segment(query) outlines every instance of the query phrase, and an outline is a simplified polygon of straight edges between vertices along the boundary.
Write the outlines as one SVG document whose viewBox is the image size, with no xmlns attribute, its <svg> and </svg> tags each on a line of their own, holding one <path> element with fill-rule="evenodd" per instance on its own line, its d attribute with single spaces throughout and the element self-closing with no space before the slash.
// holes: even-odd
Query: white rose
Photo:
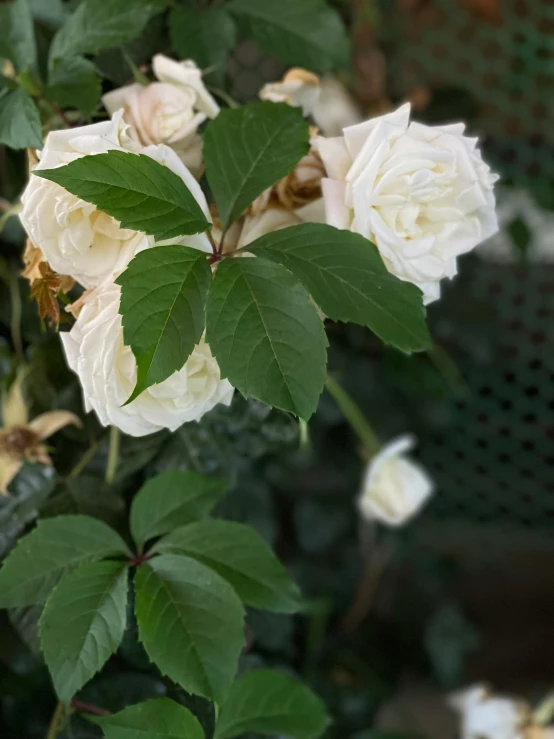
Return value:
<svg viewBox="0 0 554 739">
<path fill-rule="evenodd" d="M 362 515 L 368 520 L 374 520 L 389 526 L 401 526 L 417 514 L 433 492 L 434 486 L 430 477 L 420 465 L 405 457 L 405 453 L 412 449 L 416 440 L 410 436 L 403 436 L 385 445 L 372 459 L 368 465 L 358 503 Z"/>
<path fill-rule="evenodd" d="M 425 304 L 440 297 L 440 281 L 457 273 L 456 257 L 472 249 L 498 230 L 493 185 L 497 178 L 483 161 L 475 139 L 463 136 L 464 124 L 431 127 L 409 121 L 410 106 L 406 105 L 394 112 L 345 129 L 341 137 L 316 140 L 329 177 L 322 181 L 328 224 L 362 234 L 376 245 L 389 271 L 401 279 L 415 284 L 423 291 Z"/>
<path fill-rule="evenodd" d="M 92 288 L 106 281 L 113 280 L 137 253 L 154 245 L 153 238 L 143 233 L 121 228 L 118 222 L 89 203 L 79 199 L 54 182 L 32 175 L 22 197 L 23 210 L 20 215 L 21 221 L 35 246 L 41 250 L 53 270 L 72 277 L 87 288 Z M 52 132 L 48 136 L 36 169 L 57 168 L 83 156 L 104 153 L 111 150 L 137 151 L 118 112 L 111 120 L 89 126 Z M 164 145 L 146 147 L 140 151 L 167 166 L 180 176 L 196 198 L 205 214 L 209 219 L 209 210 L 204 196 L 196 180 L 172 150 Z M 186 238 L 188 244 L 205 251 L 211 251 L 206 234 Z M 180 243 L 178 238 L 171 243 Z"/>
<path fill-rule="evenodd" d="M 85 296 L 78 318 L 70 332 L 62 333 L 61 337 L 69 366 L 78 376 L 82 386 L 86 411 L 94 410 L 103 426 L 112 425 L 133 436 L 142 436 L 167 428 L 173 431 L 186 422 L 198 420 L 218 403 L 230 404 L 234 390 L 228 381 L 221 379 L 219 367 L 203 338 L 195 348 L 183 368 L 161 383 L 151 386 L 128 405 L 122 407 L 134 388 L 136 380 L 136 362 L 130 348 L 124 345 L 121 316 L 119 314 L 120 288 L 113 283 L 100 287 Z"/>
<path fill-rule="evenodd" d="M 344 85 L 336 77 L 326 76 L 320 80 L 320 94 L 311 112 L 316 124 L 324 136 L 340 136 L 344 128 L 354 125 L 362 121 L 362 115 L 359 107 Z"/>
<path fill-rule="evenodd" d="M 524 703 L 509 698 L 493 696 L 485 685 L 476 685 L 450 697 L 450 705 L 461 714 L 461 739 L 524 739 L 523 727 L 529 716 L 529 709 Z"/>
<path fill-rule="evenodd" d="M 139 141 L 144 145 L 163 143 L 170 145 L 177 152 L 184 163 L 197 175 L 201 174 L 202 156 L 202 142 L 197 132 L 198 127 L 208 118 L 214 118 L 219 112 L 220 108 L 202 82 L 201 72 L 193 61 L 177 62 L 158 53 L 153 59 L 153 71 L 158 80 L 146 86 L 136 83 L 107 93 L 103 98 L 104 105 L 111 114 L 123 107 L 125 120 L 134 127 Z"/>
<path fill-rule="evenodd" d="M 263 86 L 259 94 L 261 100 L 286 103 L 292 106 L 301 108 L 304 116 L 311 115 L 320 95 L 319 78 L 318 76 L 301 68 L 293 68 L 288 71 L 280 82 L 267 83 Z"/>
</svg>

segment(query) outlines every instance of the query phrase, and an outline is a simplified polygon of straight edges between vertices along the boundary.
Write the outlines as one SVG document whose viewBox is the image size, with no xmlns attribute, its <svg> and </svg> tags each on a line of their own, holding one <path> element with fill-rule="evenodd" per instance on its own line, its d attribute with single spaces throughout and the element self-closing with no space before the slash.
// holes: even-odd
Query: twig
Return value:
<svg viewBox="0 0 554 739">
<path fill-rule="evenodd" d="M 67 477 L 68 480 L 75 480 L 84 470 L 92 460 L 98 451 L 98 441 L 93 440 L 90 446 L 71 470 Z"/>
<path fill-rule="evenodd" d="M 112 714 L 106 710 L 91 704 L 86 703 L 76 699 L 71 700 L 71 707 L 75 710 L 81 712 L 87 713 L 98 716 L 106 717 Z"/>
</svg>

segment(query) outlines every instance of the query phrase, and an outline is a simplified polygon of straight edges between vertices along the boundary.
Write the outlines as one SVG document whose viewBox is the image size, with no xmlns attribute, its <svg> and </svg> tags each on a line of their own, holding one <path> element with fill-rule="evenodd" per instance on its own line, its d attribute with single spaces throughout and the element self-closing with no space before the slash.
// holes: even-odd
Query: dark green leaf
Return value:
<svg viewBox="0 0 554 739">
<path fill-rule="evenodd" d="M 147 156 L 114 150 L 103 154 L 81 157 L 65 166 L 53 169 L 34 170 L 34 174 L 57 183 L 78 197 L 91 203 L 121 222 L 121 227 L 145 232 L 155 236 L 159 240 L 205 231 L 209 225 L 199 205 L 181 178 L 170 169 Z"/>
<path fill-rule="evenodd" d="M 221 221 L 226 224 L 236 220 L 249 205 L 267 188 L 289 173 L 303 156 L 309 151 L 309 127 L 299 110 L 283 103 L 262 102 L 248 104 L 236 109 L 224 109 L 207 127 L 204 139 L 204 154 L 207 178 L 215 199 Z"/>
<path fill-rule="evenodd" d="M 12 553 L 6 559 L 0 571 L 0 607 L 12 607 L 29 605 L 45 601 L 52 590 L 63 576 L 72 570 L 87 562 L 110 556 L 128 554 L 128 549 L 125 543 L 115 531 L 99 520 L 85 516 L 67 515 L 39 521 L 35 529 L 29 534 L 21 539 Z"/>
<path fill-rule="evenodd" d="M 84 115 L 88 115 L 94 111 L 100 100 L 102 92 L 101 80 L 97 74 L 93 63 L 83 57 L 63 57 L 55 63 L 49 77 L 49 85 L 46 92 L 47 98 L 61 107 L 73 107 L 81 111 Z"/>
<path fill-rule="evenodd" d="M 119 646 L 125 630 L 128 575 L 126 563 L 106 561 L 87 563 L 63 579 L 54 590 L 47 603 L 40 622 L 40 632 L 41 646 L 59 699 L 67 704 L 76 692 L 97 673 Z"/>
<path fill-rule="evenodd" d="M 159 698 L 146 701 L 126 708 L 122 711 L 109 717 L 99 717 L 89 716 L 89 719 L 101 727 L 106 739 L 137 739 L 137 734 L 143 739 L 204 739 L 204 733 L 200 724 L 194 715 L 186 708 L 167 698 Z"/>
<path fill-rule="evenodd" d="M 362 236 L 321 224 L 304 224 L 280 230 L 264 236 L 248 247 L 248 251 L 272 260 L 286 267 L 301 281 L 325 314 L 333 320 L 358 323 L 369 327 L 385 342 L 407 352 L 429 348 L 431 341 L 425 321 L 425 311 L 420 290 L 412 284 L 400 280 L 388 272 L 375 246 Z"/>
<path fill-rule="evenodd" d="M 274 263 L 257 258 L 232 258 L 219 265 L 209 295 L 207 313 L 207 339 L 224 376 L 246 396 L 252 396 L 270 405 L 308 419 L 316 409 L 326 376 L 326 352 L 327 342 L 323 325 L 306 291 L 286 269 Z"/>
<path fill-rule="evenodd" d="M 0 58 L 9 59 L 14 65 L 15 69 L 19 72 L 24 72 L 32 70 L 36 67 L 37 59 L 37 53 L 33 20 L 30 8 L 27 0 L 15 0 L 0 5 Z"/>
<path fill-rule="evenodd" d="M 338 13 L 324 0 L 282 0 L 273 3 L 256 0 L 232 0 L 227 7 L 235 15 L 244 34 L 256 41 L 265 53 L 276 56 L 287 65 L 297 65 L 322 74 L 339 67 L 347 66 L 350 59 L 351 49 L 347 31 Z"/>
<path fill-rule="evenodd" d="M 285 734 L 293 739 L 316 739 L 324 733 L 329 721 L 323 702 L 308 688 L 295 680 L 275 670 L 252 670 L 244 675 L 235 682 L 221 707 L 219 718 L 216 728 L 214 739 L 230 739 L 247 732 L 266 735 L 281 735 Z"/>
<path fill-rule="evenodd" d="M 186 59 L 193 59 L 199 67 L 207 70 L 213 68 L 211 72 L 205 74 L 205 79 L 220 85 L 224 83 L 228 54 L 236 45 L 236 28 L 233 19 L 224 7 L 209 7 L 205 9 L 176 7 L 171 13 L 169 24 L 172 45 L 179 56 Z"/>
<path fill-rule="evenodd" d="M 42 129 L 38 110 L 32 98 L 22 89 L 5 91 L 0 96 L 0 143 L 14 149 L 31 148 L 42 148 Z"/>
<path fill-rule="evenodd" d="M 28 0 L 34 17 L 40 22 L 56 28 L 60 26 L 65 19 L 67 11 L 64 7 L 62 0 Z"/>
<path fill-rule="evenodd" d="M 231 586 L 211 569 L 191 558 L 174 555 L 164 555 L 154 558 L 136 571 L 136 612 L 140 638 L 149 656 L 162 672 L 190 693 L 201 695 L 219 702 L 229 689 L 237 670 L 238 659 L 244 643 L 244 614 L 241 602 Z"/>
<path fill-rule="evenodd" d="M 128 403 L 153 384 L 162 382 L 175 372 L 183 368 L 195 345 L 200 341 L 205 325 L 205 307 L 211 279 L 211 271 L 205 254 L 196 249 L 180 245 L 169 245 L 146 250 L 138 254 L 116 281 L 122 287 L 120 309 L 123 324 L 125 345 L 130 346 L 137 361 L 137 382 Z"/>
<path fill-rule="evenodd" d="M 222 479 L 201 475 L 191 471 L 169 470 L 148 480 L 135 497 L 131 506 L 130 519 L 131 532 L 137 546 L 143 546 L 146 541 L 174 530 L 182 526 L 207 516 L 228 489 L 228 483 Z"/>
<path fill-rule="evenodd" d="M 257 608 L 281 612 L 293 612 L 299 609 L 300 594 L 297 587 L 265 541 L 249 526 L 221 520 L 206 520 L 178 528 L 159 541 L 154 551 L 165 553 L 185 554 L 200 560 L 217 572 L 229 582 L 244 602 Z"/>
</svg>

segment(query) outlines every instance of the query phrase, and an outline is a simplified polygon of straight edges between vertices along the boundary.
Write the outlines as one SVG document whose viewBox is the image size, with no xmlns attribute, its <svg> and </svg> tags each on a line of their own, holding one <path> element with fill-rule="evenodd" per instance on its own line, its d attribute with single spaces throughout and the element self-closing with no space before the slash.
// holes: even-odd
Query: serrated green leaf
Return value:
<svg viewBox="0 0 554 739">
<path fill-rule="evenodd" d="M 248 251 L 276 262 L 290 270 L 304 285 L 324 313 L 333 320 L 358 323 L 371 329 L 385 342 L 407 352 L 423 350 L 430 347 L 431 341 L 425 321 L 425 311 L 420 290 L 412 284 L 400 280 L 388 272 L 375 246 L 361 235 L 320 224 L 303 224 L 277 231 L 262 237 L 248 247 Z"/>
<path fill-rule="evenodd" d="M 61 107 L 73 107 L 81 111 L 84 115 L 88 115 L 94 111 L 100 100 L 102 92 L 102 87 L 100 78 L 97 74 L 93 63 L 83 57 L 75 56 L 62 58 L 56 61 L 49 75 L 49 84 L 45 94 L 47 98 Z"/>
<path fill-rule="evenodd" d="M 322 735 L 329 723 L 328 717 L 323 702 L 306 686 L 276 670 L 252 670 L 241 677 L 235 682 L 221 707 L 213 739 L 231 739 L 247 732 L 265 735 L 285 735 L 294 739 L 316 739 Z"/>
<path fill-rule="evenodd" d="M 321 74 L 328 72 L 336 68 L 348 66 L 351 54 L 351 46 L 347 30 L 338 13 L 324 0 L 281 0 L 275 3 L 263 2 L 259 0 L 232 0 L 227 7 L 235 16 L 243 33 L 257 42 L 265 53 L 275 56 L 288 65 L 300 66 Z"/>
<path fill-rule="evenodd" d="M 221 221 L 225 225 L 237 219 L 242 213 L 263 191 L 288 174 L 309 150 L 309 127 L 302 117 L 301 111 L 283 103 L 260 102 L 244 105 L 239 108 L 223 110 L 207 127 L 204 138 L 204 155 L 207 178 L 215 199 Z"/>
<path fill-rule="evenodd" d="M 15 549 L 6 559 L 0 571 L 0 608 L 23 606 L 44 602 L 61 578 L 84 563 L 111 556 L 130 554 L 127 545 L 115 531 L 101 521 L 87 516 L 75 515 L 66 515 L 58 517 L 40 520 L 34 530 L 19 541 Z"/>
<path fill-rule="evenodd" d="M 42 128 L 38 110 L 32 98 L 22 89 L 4 91 L 0 96 L 0 143 L 14 149 L 31 148 L 42 148 Z"/>
<path fill-rule="evenodd" d="M 125 631 L 128 582 L 128 563 L 104 561 L 85 564 L 62 580 L 55 588 L 47 603 L 40 621 L 40 635 L 41 645 L 59 700 L 68 704 L 72 698 L 101 668 L 118 647 Z"/>
<path fill-rule="evenodd" d="M 326 376 L 326 353 L 327 341 L 323 325 L 306 291 L 283 266 L 258 258 L 234 258 L 226 260 L 218 266 L 209 296 L 207 310 L 207 340 L 224 376 L 246 396 L 251 396 L 279 409 L 291 412 L 307 420 L 316 409 Z"/>
<path fill-rule="evenodd" d="M 228 483 L 223 479 L 201 475 L 193 471 L 169 470 L 148 480 L 142 487 L 131 503 L 130 526 L 132 536 L 137 546 L 142 547 L 147 540 L 167 533 L 184 525 L 206 517 L 227 491 Z"/>
<path fill-rule="evenodd" d="M 162 672 L 189 692 L 219 702 L 229 689 L 237 670 L 239 656 L 244 644 L 244 612 L 240 600 L 229 584 L 210 568 L 189 557 L 173 555 L 161 555 L 154 558 L 137 570 L 135 581 L 136 593 L 135 606 L 140 638 L 150 658 Z"/>
<path fill-rule="evenodd" d="M 137 739 L 137 735 L 142 739 L 204 739 L 204 733 L 200 724 L 195 716 L 185 707 L 168 698 L 160 698 L 150 700 L 130 706 L 115 714 L 107 717 L 88 716 L 89 720 L 99 725 L 107 739 Z"/>
<path fill-rule="evenodd" d="M 205 325 L 205 307 L 211 279 L 211 271 L 205 254 L 196 249 L 180 245 L 168 245 L 143 251 L 136 256 L 115 282 L 122 286 L 120 308 L 122 318 L 125 344 L 130 346 L 137 361 L 137 382 L 132 394 L 127 402 L 130 402 L 151 385 L 162 382 L 175 372 L 183 368 L 194 347 L 201 339 Z"/>
<path fill-rule="evenodd" d="M 32 13 L 27 0 L 15 0 L 0 5 L 0 59 L 9 59 L 14 65 L 15 69 L 19 72 L 27 72 L 36 68 L 37 60 L 37 51 Z"/>
<path fill-rule="evenodd" d="M 82 157 L 64 166 L 53 169 L 34 170 L 33 174 L 57 183 L 78 197 L 93 204 L 120 222 L 122 227 L 145 232 L 152 235 L 158 240 L 162 240 L 205 231 L 210 226 L 199 205 L 181 178 L 166 166 L 145 155 L 115 150 L 106 153 Z"/>
<path fill-rule="evenodd" d="M 52 66 L 56 59 L 84 54 L 94 54 L 103 49 L 118 47 L 132 39 L 140 33 L 156 8 L 156 4 L 147 0 L 100 0 L 84 0 L 70 16 L 54 37 L 49 54 L 49 62 Z"/>
<path fill-rule="evenodd" d="M 236 46 L 236 28 L 234 20 L 224 7 L 210 7 L 203 9 L 178 7 L 172 10 L 169 21 L 170 38 L 174 49 L 181 58 L 193 59 L 200 68 L 212 70 L 204 75 L 206 81 L 221 85 L 225 79 L 227 59 L 230 51 Z"/>
<path fill-rule="evenodd" d="M 300 592 L 266 542 L 250 527 L 242 524 L 220 520 L 205 520 L 178 528 L 160 540 L 153 550 L 162 553 L 184 554 L 198 559 L 216 571 L 231 584 L 243 602 L 256 608 L 286 613 L 296 612 L 300 604 Z"/>
</svg>

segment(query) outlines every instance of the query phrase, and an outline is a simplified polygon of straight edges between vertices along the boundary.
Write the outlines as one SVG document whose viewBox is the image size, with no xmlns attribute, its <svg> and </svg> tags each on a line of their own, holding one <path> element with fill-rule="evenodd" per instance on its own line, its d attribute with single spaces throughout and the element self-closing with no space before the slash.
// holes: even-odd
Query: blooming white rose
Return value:
<svg viewBox="0 0 554 739">
<path fill-rule="evenodd" d="M 69 366 L 79 377 L 82 386 L 86 411 L 94 410 L 103 425 L 113 425 L 133 436 L 142 436 L 167 428 L 173 431 L 186 422 L 198 420 L 218 403 L 230 404 L 234 390 L 228 381 L 221 378 L 219 367 L 203 338 L 194 349 L 184 367 L 162 382 L 147 389 L 128 405 L 122 407 L 131 394 L 136 382 L 136 361 L 130 347 L 124 345 L 122 323 L 119 313 L 120 289 L 115 283 L 111 283 L 94 290 L 83 298 L 81 310 L 72 330 L 61 335 Z"/>
<path fill-rule="evenodd" d="M 260 99 L 273 102 L 283 102 L 295 107 L 301 108 L 304 116 L 311 115 L 320 95 L 319 78 L 318 76 L 302 68 L 292 68 L 285 75 L 281 81 L 268 83 L 263 86 L 259 94 Z"/>
<path fill-rule="evenodd" d="M 456 257 L 472 249 L 498 230 L 493 185 L 497 178 L 483 161 L 475 139 L 463 136 L 464 124 L 431 127 L 410 121 L 410 106 L 406 105 L 394 112 L 345 129 L 342 137 L 317 139 L 317 145 L 329 178 L 322 180 L 328 224 L 362 234 L 376 245 L 389 271 L 401 279 L 415 284 L 424 292 L 424 302 L 428 303 L 440 297 L 440 281 L 457 273 Z"/>
<path fill-rule="evenodd" d="M 52 269 L 61 274 L 70 276 L 89 289 L 117 276 L 137 253 L 154 245 L 153 238 L 143 233 L 121 228 L 118 222 L 89 203 L 76 197 L 56 183 L 32 175 L 22 197 L 23 210 L 20 215 L 21 221 L 35 246 L 41 250 Z M 173 151 L 164 145 L 150 146 L 140 150 L 128 136 L 128 126 L 122 123 L 121 110 L 109 121 L 78 128 L 51 132 L 48 136 L 36 170 L 60 167 L 82 156 L 103 153 L 112 150 L 139 151 L 167 166 L 182 178 L 209 219 L 207 203 L 198 183 Z M 205 233 L 187 238 L 187 244 L 210 252 L 210 244 Z M 173 239 L 171 243 L 180 243 L 180 239 Z"/>
<path fill-rule="evenodd" d="M 170 145 L 178 154 L 184 163 L 197 175 L 201 174 L 202 156 L 202 142 L 197 132 L 198 127 L 208 118 L 214 118 L 219 112 L 220 108 L 203 83 L 201 72 L 193 61 L 177 62 L 159 53 L 152 60 L 153 70 L 158 81 L 145 86 L 137 83 L 114 90 L 103 96 L 103 104 L 111 115 L 123 107 L 125 121 L 133 126 L 139 141 L 143 145 L 164 143 Z"/>
<path fill-rule="evenodd" d="M 509 698 L 492 695 L 486 686 L 479 684 L 451 696 L 449 702 L 451 706 L 461 714 L 461 739 L 522 739 L 526 736 L 524 726 L 527 722 L 529 717 L 529 708 L 522 702 Z"/>
<path fill-rule="evenodd" d="M 425 470 L 418 464 L 406 458 L 405 454 L 415 446 L 415 439 L 410 435 L 400 437 L 384 446 L 369 462 L 358 502 L 361 513 L 368 520 L 374 520 L 389 526 L 401 526 L 418 513 L 435 489 L 433 483 Z"/>
</svg>

